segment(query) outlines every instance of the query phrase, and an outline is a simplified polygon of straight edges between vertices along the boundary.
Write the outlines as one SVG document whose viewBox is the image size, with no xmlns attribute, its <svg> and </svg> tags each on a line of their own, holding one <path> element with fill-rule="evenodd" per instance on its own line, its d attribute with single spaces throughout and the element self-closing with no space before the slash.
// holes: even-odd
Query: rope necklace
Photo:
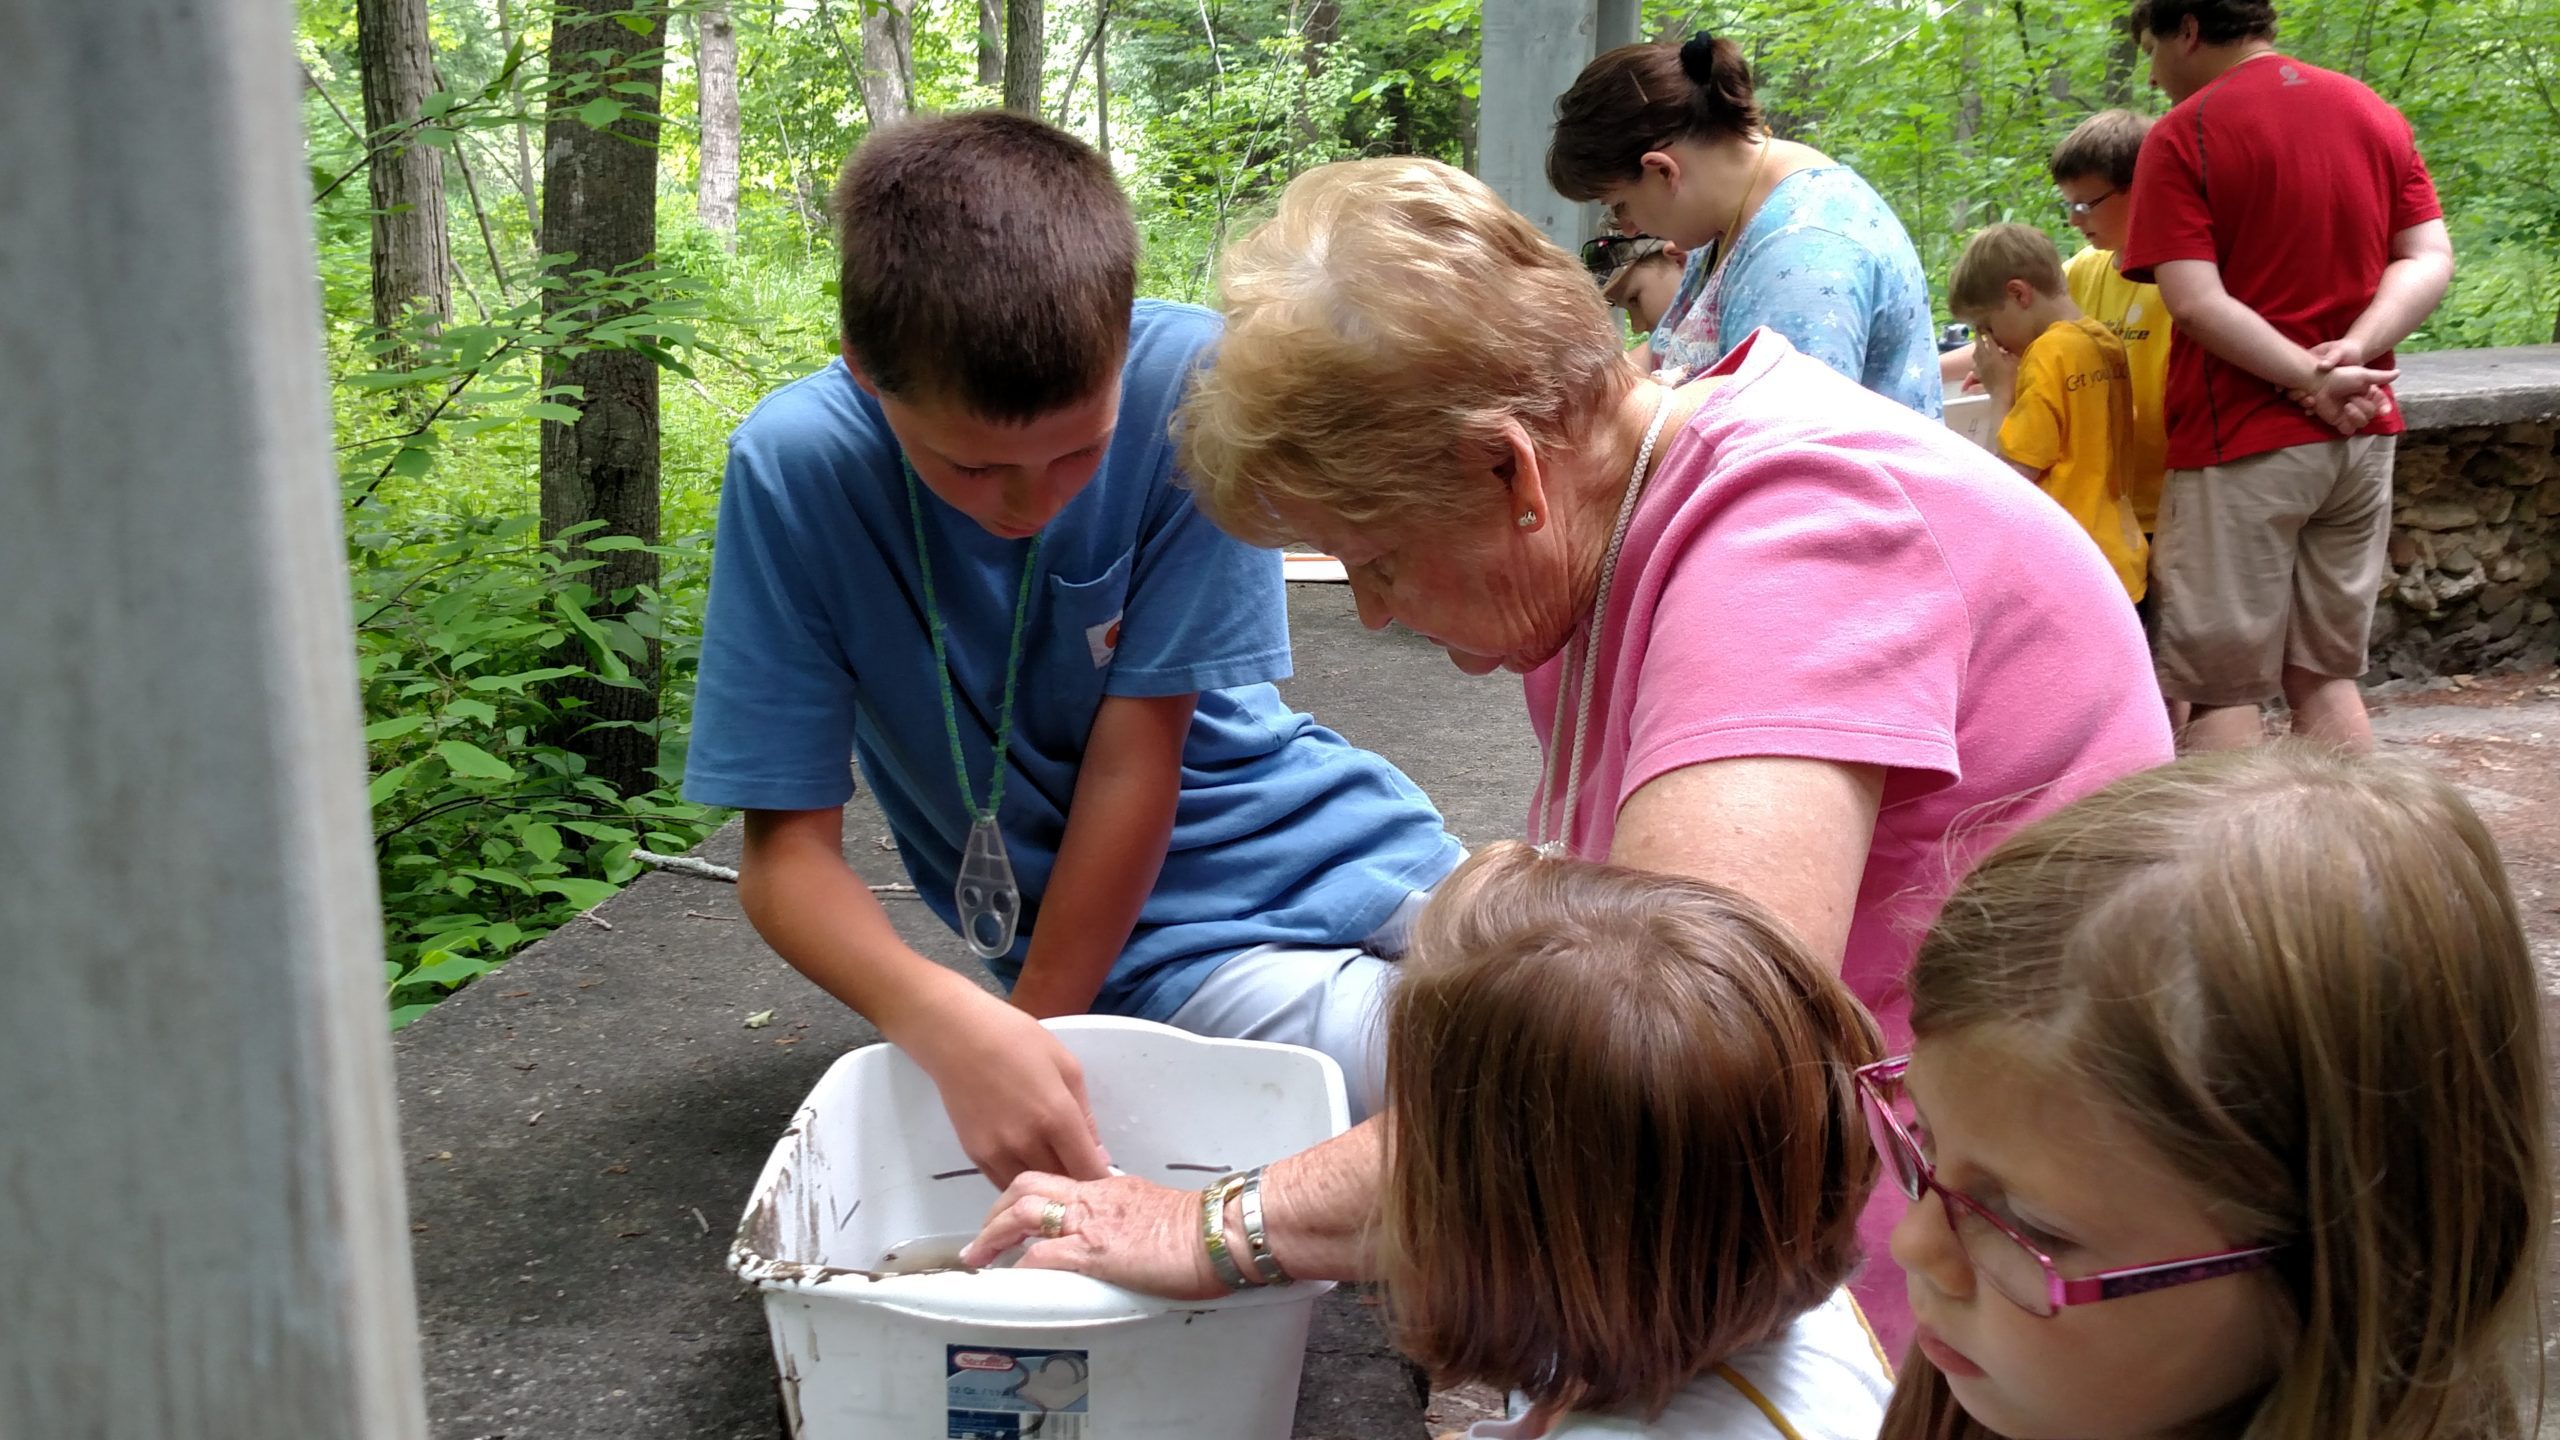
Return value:
<svg viewBox="0 0 2560 1440">
<path fill-rule="evenodd" d="M 1011 951 L 1020 919 L 1021 899 L 997 816 L 1005 790 L 1017 684 L 1026 626 L 1027 604 L 1045 532 L 1033 535 L 1024 559 L 1015 604 L 986 805 L 980 809 L 971 784 L 956 718 L 956 701 L 947 650 L 946 627 L 938 605 L 915 472 L 902 457 L 929 632 L 935 655 L 943 714 L 959 794 L 972 823 L 956 879 L 954 899 L 963 938 L 980 959 L 996 959 Z"/>
<path fill-rule="evenodd" d="M 1546 756 L 1542 767 L 1530 835 L 1544 854 L 1565 854 L 1578 806 L 1583 738 L 1590 727 L 1597 689 L 1585 686 L 1584 668 L 1605 624 L 1617 560 L 1647 479 L 1652 457 L 1675 391 L 1667 386 L 1658 401 L 1621 501 L 1604 555 L 1593 610 L 1568 643 L 1565 669 L 1559 679 Z M 1558 780 L 1555 764 L 1560 749 L 1563 755 L 1561 820 L 1551 814 L 1557 798 Z M 1579 700 L 1577 721 L 1566 740 L 1563 729 L 1574 698 Z"/>
</svg>

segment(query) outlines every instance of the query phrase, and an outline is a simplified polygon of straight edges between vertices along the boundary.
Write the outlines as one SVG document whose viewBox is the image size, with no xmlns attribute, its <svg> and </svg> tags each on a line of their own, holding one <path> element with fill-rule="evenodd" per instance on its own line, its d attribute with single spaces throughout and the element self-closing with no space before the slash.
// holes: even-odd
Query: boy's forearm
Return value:
<svg viewBox="0 0 2560 1440">
<path fill-rule="evenodd" d="M 1017 1007 L 1038 1018 L 1086 1012 L 1122 953 L 1161 871 L 1180 795 L 1182 755 L 1196 701 L 1195 695 L 1150 698 L 1106 697 L 1099 710 L 1083 757 L 1066 827 L 1024 965 L 1011 997 Z"/>
<path fill-rule="evenodd" d="M 2344 337 L 2355 349 L 2359 363 L 2394 349 L 2434 312 L 2449 287 L 2454 271 L 2453 254 L 2449 250 L 2429 251 L 2393 261 L 2386 268 L 2374 298 Z"/>
<path fill-rule="evenodd" d="M 2318 365 L 2307 348 L 2292 342 L 2254 310 L 2224 289 L 2218 267 L 2206 261 L 2174 261 L 2161 264 L 2154 273 L 2176 327 L 2217 357 L 2288 391 L 2311 387 L 2319 377 Z"/>
<path fill-rule="evenodd" d="M 803 975 L 878 1027 L 885 1038 L 913 1050 L 930 1012 L 984 994 L 967 980 L 917 953 L 898 935 L 881 903 L 841 857 L 841 811 L 830 822 L 813 813 L 751 812 L 739 884 L 742 908 L 765 942 Z"/>
</svg>

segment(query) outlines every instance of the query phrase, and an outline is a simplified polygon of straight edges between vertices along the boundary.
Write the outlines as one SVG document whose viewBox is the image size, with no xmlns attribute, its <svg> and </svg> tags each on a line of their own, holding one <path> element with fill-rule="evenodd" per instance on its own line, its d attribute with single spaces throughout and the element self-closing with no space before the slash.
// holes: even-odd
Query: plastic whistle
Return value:
<svg viewBox="0 0 2560 1440">
<path fill-rule="evenodd" d="M 993 816 L 977 821 L 971 829 L 958 873 L 955 901 L 962 936 L 974 954 L 990 961 L 1008 954 L 1013 945 L 1020 916 L 1020 895 L 1000 826 Z"/>
</svg>

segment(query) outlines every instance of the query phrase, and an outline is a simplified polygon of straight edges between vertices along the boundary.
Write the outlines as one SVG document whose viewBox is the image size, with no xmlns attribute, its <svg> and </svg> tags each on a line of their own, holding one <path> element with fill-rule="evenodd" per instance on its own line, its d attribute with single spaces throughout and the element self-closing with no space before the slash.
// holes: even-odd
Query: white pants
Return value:
<svg viewBox="0 0 2560 1440">
<path fill-rule="evenodd" d="M 1416 891 L 1361 946 L 1318 948 L 1264 945 L 1245 950 L 1217 968 L 1168 1022 L 1198 1035 L 1296 1044 L 1330 1055 L 1344 1070 L 1352 1123 L 1357 1124 L 1378 1108 L 1383 1098 L 1384 1045 L 1382 1027 L 1385 998 L 1414 921 L 1430 896 Z"/>
</svg>

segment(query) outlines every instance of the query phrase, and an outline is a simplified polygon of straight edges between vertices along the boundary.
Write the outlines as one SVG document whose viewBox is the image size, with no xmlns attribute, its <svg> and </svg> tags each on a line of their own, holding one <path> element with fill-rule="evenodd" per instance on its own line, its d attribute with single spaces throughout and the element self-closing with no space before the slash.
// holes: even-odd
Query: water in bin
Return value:
<svg viewBox="0 0 2560 1440">
<path fill-rule="evenodd" d="M 1011 1267 L 1012 1254 L 977 1272 L 956 1265 L 997 1193 L 960 1150 L 929 1079 L 894 1047 L 876 1046 L 841 1058 L 820 1080 L 767 1162 L 730 1255 L 733 1270 L 763 1291 L 787 1419 L 796 1440 L 847 1440 L 875 1436 L 1066 1440 L 1171 1440 L 1201 1436 L 1287 1440 L 1313 1303 L 1328 1285 L 1303 1283 L 1200 1302 L 1167 1302 L 1066 1272 Z M 1046 1023 L 1081 1063 L 1104 1146 L 1127 1172 L 1185 1189 L 1316 1144 L 1347 1126 L 1341 1070 L 1326 1056 L 1294 1047 L 1201 1038 L 1146 1021 L 1079 1016 Z"/>
</svg>

